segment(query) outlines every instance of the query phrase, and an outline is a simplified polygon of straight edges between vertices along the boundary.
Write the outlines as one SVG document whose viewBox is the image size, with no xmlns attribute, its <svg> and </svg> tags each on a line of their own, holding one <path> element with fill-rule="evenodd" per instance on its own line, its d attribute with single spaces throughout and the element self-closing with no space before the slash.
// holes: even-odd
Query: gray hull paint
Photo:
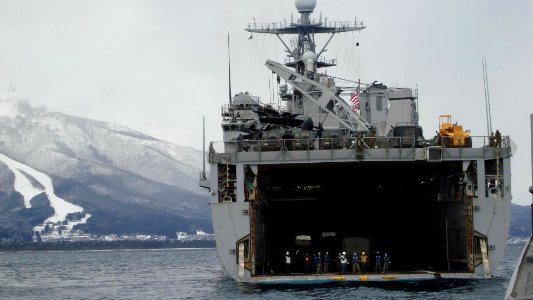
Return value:
<svg viewBox="0 0 533 300">
<path fill-rule="evenodd" d="M 451 160 L 478 161 L 478 172 L 483 173 L 484 160 L 494 158 L 503 154 L 508 157 L 503 158 L 503 163 L 505 190 L 504 197 L 494 196 L 485 197 L 481 196 L 473 198 L 473 203 L 476 208 L 473 215 L 474 219 L 474 230 L 486 236 L 490 246 L 489 259 L 489 267 L 490 273 L 494 272 L 503 258 L 510 225 L 511 197 L 510 172 L 510 148 L 499 149 L 491 148 L 473 148 L 469 149 L 443 149 L 442 161 Z M 214 230 L 216 239 L 218 254 L 225 273 L 236 281 L 244 282 L 267 283 L 277 282 L 281 283 L 289 281 L 310 283 L 323 281 L 340 280 L 339 278 L 329 279 L 328 275 L 320 276 L 317 280 L 315 275 L 294 276 L 252 276 L 251 270 L 245 269 L 240 271 L 243 276 L 239 276 L 239 265 L 236 258 L 238 240 L 250 234 L 250 204 L 242 199 L 237 198 L 237 202 L 219 202 L 219 196 L 216 191 L 212 196 L 211 206 Z M 355 161 L 356 153 L 353 149 L 334 150 L 268 152 L 257 153 L 251 152 L 225 153 L 211 154 L 210 160 L 215 163 L 211 165 L 211 174 L 217 174 L 217 163 L 224 163 L 231 161 L 237 165 L 250 164 L 258 165 L 275 163 L 280 164 L 301 164 L 334 162 L 338 163 Z M 408 161 L 427 160 L 427 149 L 412 148 L 414 149 L 368 149 L 364 151 L 364 158 L 359 157 L 359 161 Z M 442 278 L 476 278 L 486 277 L 483 265 L 477 265 L 474 273 L 457 273 L 441 274 Z M 423 273 L 417 274 L 397 273 L 395 280 L 425 280 L 438 278 Z M 377 275 L 366 279 L 370 281 L 388 281 Z M 217 178 L 211 178 L 212 190 L 217 191 Z M 361 280 L 356 276 L 352 276 L 345 280 Z M 483 179 L 480 175 L 478 185 L 484 186 Z M 485 192 L 480 189 L 479 195 Z"/>
<path fill-rule="evenodd" d="M 300 16 L 296 21 L 264 24 L 251 23 L 246 30 L 253 34 L 273 34 L 280 39 L 289 56 L 285 65 L 268 60 L 265 66 L 277 75 L 280 105 L 265 104 L 247 92 L 235 95 L 222 109 L 223 143 L 211 143 L 208 156 L 211 178 L 203 173 L 200 184 L 210 190 L 212 218 L 218 253 L 225 274 L 237 281 L 259 283 L 315 283 L 335 281 L 401 281 L 485 277 L 494 272 L 503 257 L 510 224 L 511 194 L 511 144 L 508 137 L 499 141 L 485 137 L 472 137 L 469 132 L 452 126 L 451 115 L 442 115 L 439 121 L 448 124 L 431 140 L 426 140 L 418 123 L 417 92 L 407 88 L 394 88 L 378 83 L 351 82 L 346 86 L 337 86 L 336 80 L 321 69 L 336 65 L 336 60 L 327 60 L 323 55 L 331 39 L 338 33 L 359 31 L 366 28 L 362 22 L 328 22 L 311 18 L 316 0 L 295 1 Z M 346 251 L 361 251 L 354 245 L 346 246 L 345 241 L 361 238 L 378 243 L 379 251 L 392 248 L 402 255 L 403 271 L 386 276 L 372 273 L 367 276 L 299 273 L 283 274 L 281 260 L 286 250 L 297 250 L 295 237 L 307 235 L 298 231 L 310 231 L 319 244 L 308 251 L 320 251 L 316 248 Z M 347 211 L 362 208 L 379 210 L 393 220 L 394 234 L 400 237 L 391 242 L 382 232 L 352 228 L 351 215 L 345 214 L 343 219 L 330 205 L 347 206 Z M 420 268 L 402 246 L 407 241 L 406 247 L 421 251 L 422 263 L 447 271 L 432 272 L 411 272 Z M 282 40 L 285 35 L 297 35 L 298 42 L 292 49 Z M 315 44 L 315 34 L 330 34 L 328 41 L 320 47 Z M 360 225 L 380 226 L 380 222 L 364 215 Z M 352 192 L 361 187 L 346 178 L 359 180 L 368 189 L 357 195 Z M 331 231 L 339 232 L 338 240 L 328 245 Z M 313 209 L 305 210 L 306 204 Z"/>
</svg>

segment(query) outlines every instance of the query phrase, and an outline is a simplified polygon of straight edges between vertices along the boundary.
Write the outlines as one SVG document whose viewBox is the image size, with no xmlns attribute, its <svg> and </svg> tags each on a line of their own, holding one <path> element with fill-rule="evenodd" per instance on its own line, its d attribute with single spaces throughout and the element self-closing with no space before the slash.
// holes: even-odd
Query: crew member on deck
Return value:
<svg viewBox="0 0 533 300">
<path fill-rule="evenodd" d="M 497 147 L 501 147 L 501 134 L 498 129 L 497 131 L 496 129 L 495 138 L 495 146 Z"/>
<path fill-rule="evenodd" d="M 346 274 L 347 267 L 348 261 L 348 259 L 346 257 L 346 252 L 342 252 L 340 262 L 341 260 L 341 272 L 342 274 Z"/>
<path fill-rule="evenodd" d="M 329 254 L 327 251 L 324 256 L 323 262 L 324 260 L 323 267 L 323 272 L 326 273 L 328 272 L 329 268 L 330 259 Z"/>
<path fill-rule="evenodd" d="M 310 258 L 308 254 L 309 253 L 306 253 L 304 259 L 304 273 L 308 273 L 309 272 Z"/>
<path fill-rule="evenodd" d="M 387 253 L 385 253 L 383 259 L 383 273 L 388 273 L 388 269 L 390 262 L 390 258 Z"/>
<path fill-rule="evenodd" d="M 495 147 L 496 144 L 494 132 L 491 132 L 491 133 L 489 137 L 489 147 Z"/>
<path fill-rule="evenodd" d="M 361 258 L 360 258 L 362 269 L 362 273 L 366 273 L 367 269 L 368 257 L 364 251 L 361 254 Z"/>
<path fill-rule="evenodd" d="M 285 257 L 285 273 L 288 274 L 290 273 L 291 259 L 289 251 L 287 251 Z"/>
<path fill-rule="evenodd" d="M 360 260 L 358 255 L 357 252 L 354 252 L 352 257 L 352 261 L 353 271 L 355 273 L 359 273 L 361 272 L 360 265 Z"/>
<path fill-rule="evenodd" d="M 321 254 L 319 251 L 315 258 L 316 273 L 319 274 L 321 273 L 321 269 L 322 261 Z"/>
<path fill-rule="evenodd" d="M 378 273 L 382 272 L 381 263 L 381 257 L 378 251 L 375 256 L 375 272 Z"/>
</svg>

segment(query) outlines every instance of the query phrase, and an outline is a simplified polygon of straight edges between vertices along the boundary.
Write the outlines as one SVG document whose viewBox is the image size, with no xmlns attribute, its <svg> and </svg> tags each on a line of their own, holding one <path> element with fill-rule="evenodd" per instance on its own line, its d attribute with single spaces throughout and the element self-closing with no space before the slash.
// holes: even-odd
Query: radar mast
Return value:
<svg viewBox="0 0 533 300">
<path fill-rule="evenodd" d="M 277 23 L 257 24 L 258 23 L 249 24 L 245 30 L 251 33 L 260 33 L 276 35 L 284 46 L 289 57 L 285 64 L 286 68 L 281 64 L 268 60 L 265 65 L 293 88 L 294 93 L 287 93 L 286 86 L 280 90 L 280 97 L 287 102 L 287 111 L 291 114 L 313 119 L 313 123 L 325 126 L 345 128 L 353 132 L 368 132 L 371 126 L 366 120 L 357 113 L 339 96 L 343 89 L 336 86 L 332 77 L 316 72 L 320 68 L 336 66 L 336 59 L 326 60 L 322 56 L 333 37 L 336 33 L 359 31 L 365 28 L 362 23 L 355 20 L 351 22 L 339 22 L 322 20 L 321 16 L 318 21 L 310 18 L 316 6 L 316 0 L 296 0 L 295 4 L 300 16 L 295 22 L 292 17 L 290 22 L 285 21 Z M 323 48 L 317 51 L 315 40 L 315 34 L 331 34 Z M 298 35 L 292 49 L 286 43 L 280 35 Z"/>
<path fill-rule="evenodd" d="M 300 18 L 294 21 L 292 17 L 290 22 L 284 21 L 276 23 L 260 24 L 255 23 L 249 24 L 246 30 L 251 33 L 257 33 L 272 34 L 277 36 L 285 47 L 290 59 L 284 64 L 288 67 L 294 68 L 298 73 L 303 74 L 307 67 L 307 72 L 315 72 L 319 68 L 336 66 L 336 59 L 327 60 L 322 57 L 328 44 L 336 33 L 359 31 L 366 28 L 362 22 L 355 21 L 342 22 L 323 20 L 321 16 L 318 21 L 311 19 L 310 15 L 314 11 L 316 4 L 316 0 L 296 0 L 295 3 L 297 9 L 300 14 Z M 330 34 L 329 38 L 323 47 L 317 52 L 315 41 L 315 34 Z M 297 35 L 295 46 L 292 50 L 280 36 L 286 34 Z M 313 69 L 310 71 L 311 63 L 313 59 Z"/>
</svg>

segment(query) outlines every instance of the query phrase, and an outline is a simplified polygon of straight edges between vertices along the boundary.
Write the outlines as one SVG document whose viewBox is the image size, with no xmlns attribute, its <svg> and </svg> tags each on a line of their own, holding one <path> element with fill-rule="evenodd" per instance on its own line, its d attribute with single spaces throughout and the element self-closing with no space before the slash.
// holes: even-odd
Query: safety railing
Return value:
<svg viewBox="0 0 533 300">
<path fill-rule="evenodd" d="M 280 151 L 310 151 L 314 150 L 363 149 L 373 149 L 394 148 L 399 149 L 422 148 L 430 146 L 440 146 L 444 148 L 469 148 L 492 147 L 510 147 L 510 141 L 509 137 L 502 137 L 499 142 L 491 141 L 491 137 L 483 136 L 472 136 L 467 140 L 459 141 L 449 137 L 434 138 L 433 140 L 428 140 L 416 139 L 413 137 L 341 137 L 319 138 L 279 139 L 243 140 L 237 140 L 230 142 L 212 142 L 211 147 L 211 151 L 215 153 L 234 152 L 257 152 Z M 233 150 L 228 152 L 228 147 Z"/>
</svg>

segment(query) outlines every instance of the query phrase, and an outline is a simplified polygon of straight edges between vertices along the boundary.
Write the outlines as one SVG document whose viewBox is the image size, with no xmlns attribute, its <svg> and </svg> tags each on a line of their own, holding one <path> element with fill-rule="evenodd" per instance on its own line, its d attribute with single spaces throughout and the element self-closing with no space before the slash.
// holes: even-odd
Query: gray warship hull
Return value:
<svg viewBox="0 0 533 300">
<path fill-rule="evenodd" d="M 338 32 L 358 31 L 366 28 L 359 22 L 331 24 L 310 19 L 316 0 L 296 0 L 296 6 L 302 17 L 295 22 L 260 26 L 255 23 L 245 29 L 253 34 L 297 35 L 296 47 L 292 50 L 283 42 L 291 56 L 284 66 L 269 60 L 265 64 L 277 77 L 280 101 L 284 107 L 264 103 L 247 93 L 235 94 L 222 109 L 223 142 L 211 142 L 208 153 L 209 171 L 201 174 L 200 185 L 209 189 L 213 226 L 218 254 L 225 274 L 237 281 L 259 283 L 315 283 L 335 281 L 406 281 L 458 278 L 490 277 L 503 257 L 510 224 L 511 194 L 511 141 L 497 132 L 497 136 L 472 136 L 447 115 L 441 115 L 438 136 L 426 141 L 418 124 L 417 95 L 409 88 L 390 88 L 382 84 L 352 81 L 352 88 L 337 86 L 335 79 L 318 69 L 336 65 L 320 57 L 325 48 L 316 49 L 314 34 L 329 33 L 332 37 Z M 367 252 L 371 260 L 366 271 L 356 272 L 341 272 L 337 255 Z M 305 265 L 305 255 L 323 257 L 327 251 L 331 259 L 326 272 L 324 263 Z M 386 273 L 376 268 L 375 257 L 388 253 L 392 260 Z M 341 97 L 350 90 L 348 101 Z"/>
<path fill-rule="evenodd" d="M 238 281 L 271 283 L 292 281 L 313 282 L 328 280 L 418 280 L 441 278 L 467 278 L 489 276 L 496 268 L 503 257 L 509 228 L 511 199 L 508 184 L 504 193 L 490 193 L 488 185 L 498 159 L 504 178 L 510 176 L 509 149 L 484 147 L 467 149 L 437 148 L 423 148 L 348 149 L 261 151 L 225 153 L 210 152 L 209 157 L 212 174 L 222 174 L 210 178 L 212 190 L 211 208 L 218 253 L 225 273 Z M 394 260 L 389 274 L 356 274 L 342 278 L 337 276 L 335 266 L 330 266 L 331 274 L 305 274 L 294 257 L 290 276 L 284 275 L 284 253 L 314 249 L 332 253 L 343 252 L 348 247 L 359 251 L 392 253 Z M 473 165 L 477 166 L 473 173 L 477 174 L 472 185 L 460 187 L 457 179 Z M 222 186 L 227 182 L 226 172 L 227 168 L 235 191 L 224 199 Z M 304 235 L 311 237 L 310 245 L 299 246 L 296 237 Z M 368 241 L 369 247 L 364 243 L 350 247 L 345 244 L 356 239 Z M 256 182 L 249 193 L 245 191 L 245 182 Z"/>
</svg>

